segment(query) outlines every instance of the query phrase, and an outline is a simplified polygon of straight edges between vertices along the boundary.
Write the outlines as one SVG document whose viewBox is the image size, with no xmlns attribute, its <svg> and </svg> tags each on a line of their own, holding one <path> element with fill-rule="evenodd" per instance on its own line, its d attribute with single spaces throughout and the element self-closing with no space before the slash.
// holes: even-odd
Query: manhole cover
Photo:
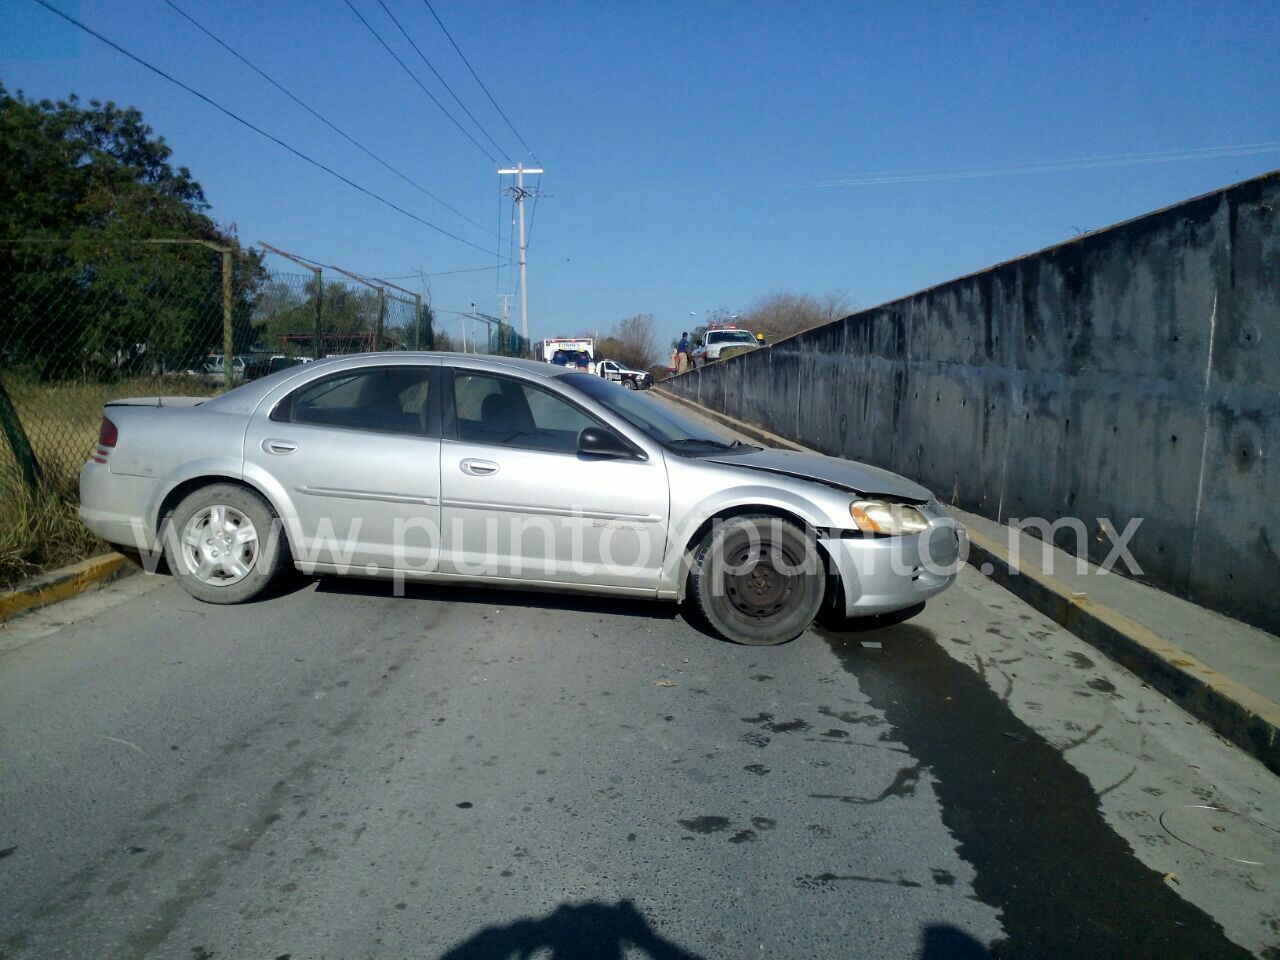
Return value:
<svg viewBox="0 0 1280 960">
<path fill-rule="evenodd" d="M 1217 807 L 1206 805 L 1188 805 L 1168 809 L 1159 816 L 1160 825 L 1174 838 L 1198 850 L 1223 859 L 1249 865 L 1274 867 L 1280 863 L 1280 832 L 1259 822 Z"/>
</svg>

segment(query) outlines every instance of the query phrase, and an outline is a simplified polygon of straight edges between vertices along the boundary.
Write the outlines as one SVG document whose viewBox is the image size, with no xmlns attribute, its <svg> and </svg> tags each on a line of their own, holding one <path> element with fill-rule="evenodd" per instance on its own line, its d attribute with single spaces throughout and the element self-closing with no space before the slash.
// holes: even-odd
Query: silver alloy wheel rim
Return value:
<svg viewBox="0 0 1280 960">
<path fill-rule="evenodd" d="M 205 584 L 220 587 L 230 586 L 241 581 L 251 573 L 257 561 L 259 549 L 258 533 L 251 519 L 237 508 L 223 504 L 213 504 L 199 510 L 188 520 L 182 532 L 182 553 L 186 564 L 192 575 Z"/>
</svg>

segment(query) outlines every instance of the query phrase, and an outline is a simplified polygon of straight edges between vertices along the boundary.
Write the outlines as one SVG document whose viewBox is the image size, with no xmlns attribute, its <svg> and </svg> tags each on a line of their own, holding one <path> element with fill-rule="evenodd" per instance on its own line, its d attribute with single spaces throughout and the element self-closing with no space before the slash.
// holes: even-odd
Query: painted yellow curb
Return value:
<svg viewBox="0 0 1280 960">
<path fill-rule="evenodd" d="M 1219 672 L 1132 618 L 1087 596 L 1074 593 L 1066 583 L 1024 562 L 1014 566 L 1006 546 L 971 530 L 969 564 L 980 568 L 986 560 L 993 580 L 1129 670 L 1265 764 L 1272 771 L 1280 774 L 1280 705 L 1247 686 Z"/>
<path fill-rule="evenodd" d="M 128 567 L 129 561 L 119 553 L 107 553 L 37 577 L 18 587 L 0 594 L 0 623 L 26 610 L 51 604 L 69 598 L 117 576 Z"/>
</svg>

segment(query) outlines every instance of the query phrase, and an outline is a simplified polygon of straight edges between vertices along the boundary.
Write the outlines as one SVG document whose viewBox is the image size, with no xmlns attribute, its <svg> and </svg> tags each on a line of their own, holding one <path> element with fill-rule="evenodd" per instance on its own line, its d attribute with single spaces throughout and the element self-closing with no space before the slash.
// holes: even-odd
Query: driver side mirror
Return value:
<svg viewBox="0 0 1280 960">
<path fill-rule="evenodd" d="M 598 427 L 586 427 L 580 433 L 578 439 L 578 453 L 594 456 L 617 458 L 629 458 L 633 456 L 633 451 L 620 436 L 608 430 Z"/>
</svg>

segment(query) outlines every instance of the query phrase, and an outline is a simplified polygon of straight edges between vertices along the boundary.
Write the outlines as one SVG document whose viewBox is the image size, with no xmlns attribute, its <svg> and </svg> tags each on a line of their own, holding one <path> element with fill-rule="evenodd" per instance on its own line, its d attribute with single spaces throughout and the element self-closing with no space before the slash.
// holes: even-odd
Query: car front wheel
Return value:
<svg viewBox="0 0 1280 960">
<path fill-rule="evenodd" d="M 270 506 L 255 492 L 233 484 L 214 484 L 197 490 L 182 500 L 171 515 L 165 537 L 165 558 L 170 570 L 185 590 L 198 599 L 209 603 L 228 604 L 245 602 L 259 595 L 277 579 L 288 560 L 288 549 Z"/>
<path fill-rule="evenodd" d="M 634 379 L 625 379 L 624 382 L 624 386 L 628 389 L 634 390 L 638 388 Z"/>
<path fill-rule="evenodd" d="M 767 515 L 747 515 L 716 523 L 695 550 L 689 576 L 687 596 L 706 623 L 720 635 L 736 643 L 751 645 L 772 645 L 790 641 L 807 629 L 821 608 L 825 587 L 824 571 L 814 538 L 791 522 Z"/>
</svg>

